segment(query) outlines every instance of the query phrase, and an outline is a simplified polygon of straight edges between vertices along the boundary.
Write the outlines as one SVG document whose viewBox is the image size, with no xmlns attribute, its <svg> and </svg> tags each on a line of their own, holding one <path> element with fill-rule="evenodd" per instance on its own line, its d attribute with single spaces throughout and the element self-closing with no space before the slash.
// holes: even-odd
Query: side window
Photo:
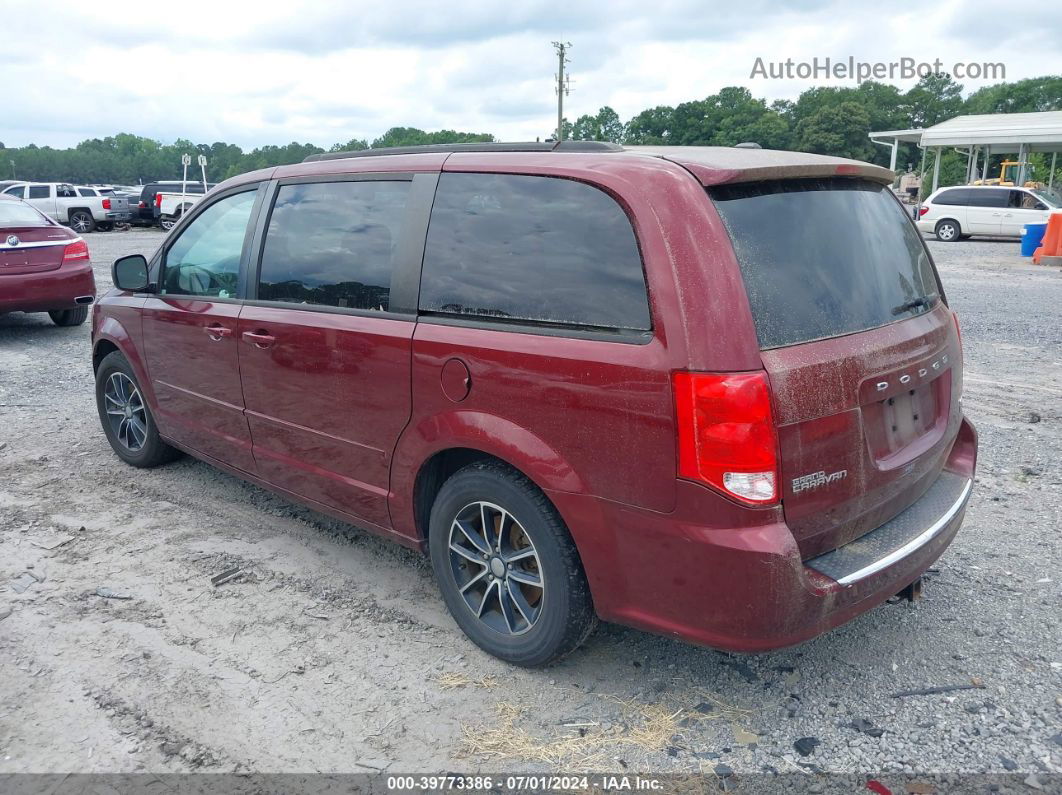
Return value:
<svg viewBox="0 0 1062 795">
<path fill-rule="evenodd" d="M 229 298 L 236 294 L 240 262 L 248 224 L 256 193 L 251 190 L 226 197 L 216 202 L 199 214 L 169 247 L 165 256 L 161 293 L 173 295 L 189 295 Z"/>
<path fill-rule="evenodd" d="M 258 300 L 384 311 L 388 311 L 394 253 L 401 236 L 411 182 L 405 181 L 351 181 L 284 185 L 279 188 L 264 241 L 258 288 Z"/>
<path fill-rule="evenodd" d="M 77 194 L 73 187 L 68 185 L 58 185 L 56 188 L 56 195 L 60 198 L 76 198 Z"/>
<path fill-rule="evenodd" d="M 46 185 L 32 185 L 28 187 L 28 199 L 46 199 L 50 197 L 50 186 Z"/>
<path fill-rule="evenodd" d="M 1018 190 L 1011 190 L 1010 197 L 1008 205 L 1010 208 L 1032 210 L 1037 210 L 1046 208 L 1038 201 L 1034 195 L 1026 191 Z"/>
<path fill-rule="evenodd" d="M 14 196 L 20 198 L 25 198 L 25 194 L 26 186 L 13 186 L 3 191 L 4 194 Z"/>
<path fill-rule="evenodd" d="M 420 310 L 442 314 L 520 320 L 615 329 L 650 329 L 650 319 L 642 261 L 630 221 L 620 205 L 601 190 L 573 180 L 534 176 L 443 173 L 440 178 L 427 235 L 420 298 Z"/>
<path fill-rule="evenodd" d="M 951 206 L 968 204 L 969 191 L 957 189 L 953 189 L 942 192 L 936 199 L 934 203 L 940 205 L 946 205 Z"/>
<path fill-rule="evenodd" d="M 989 189 L 987 190 L 977 190 L 971 191 L 971 195 L 970 206 L 995 207 L 1001 208 L 1007 206 L 1010 191 L 1002 189 Z"/>
<path fill-rule="evenodd" d="M 89 188 L 78 188 L 77 192 L 80 197 L 96 197 L 96 193 L 93 189 Z"/>
</svg>

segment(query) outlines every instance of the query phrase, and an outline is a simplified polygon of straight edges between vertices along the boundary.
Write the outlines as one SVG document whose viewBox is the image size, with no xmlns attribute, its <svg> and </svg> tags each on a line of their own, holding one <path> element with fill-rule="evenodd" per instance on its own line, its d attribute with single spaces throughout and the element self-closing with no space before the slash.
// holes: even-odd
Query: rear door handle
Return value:
<svg viewBox="0 0 1062 795">
<path fill-rule="evenodd" d="M 244 340 L 262 349 L 270 347 L 275 341 L 275 337 L 262 330 L 252 332 L 250 331 L 243 332 L 242 336 Z"/>
<path fill-rule="evenodd" d="M 204 327 L 204 331 L 213 341 L 219 341 L 232 335 L 232 330 L 218 324 L 214 324 Z"/>
</svg>

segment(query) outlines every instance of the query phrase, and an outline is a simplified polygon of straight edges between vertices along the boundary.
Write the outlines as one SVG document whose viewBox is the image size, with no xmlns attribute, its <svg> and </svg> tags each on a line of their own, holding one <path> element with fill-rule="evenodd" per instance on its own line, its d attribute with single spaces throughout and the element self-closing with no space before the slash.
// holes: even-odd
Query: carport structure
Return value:
<svg viewBox="0 0 1062 795">
<path fill-rule="evenodd" d="M 1058 153 L 1062 150 L 1062 111 L 1047 112 L 971 115 L 958 116 L 928 128 L 871 132 L 868 136 L 876 143 L 891 146 L 890 168 L 895 171 L 899 143 L 914 143 L 922 149 L 923 173 L 926 155 L 931 150 L 935 154 L 932 189 L 938 188 L 941 154 L 944 149 L 953 148 L 967 158 L 966 182 L 974 180 L 979 172 L 983 178 L 987 178 L 988 158 L 994 154 L 1016 154 L 1019 164 L 1015 184 L 1020 185 L 1026 181 L 1028 172 L 1028 155 L 1033 152 L 1052 153 L 1049 183 L 1052 188 Z"/>
</svg>

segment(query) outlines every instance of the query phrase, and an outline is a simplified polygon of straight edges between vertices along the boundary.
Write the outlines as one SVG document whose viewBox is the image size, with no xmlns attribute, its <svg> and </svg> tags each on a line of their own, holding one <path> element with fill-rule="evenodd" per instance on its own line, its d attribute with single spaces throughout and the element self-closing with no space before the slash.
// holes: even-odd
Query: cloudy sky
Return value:
<svg viewBox="0 0 1062 795">
<path fill-rule="evenodd" d="M 829 0 L 715 2 L 679 0 L 589 2 L 441 0 L 238 2 L 228 0 L 118 3 L 0 0 L 4 44 L 0 58 L 0 140 L 10 147 L 33 143 L 63 146 L 124 131 L 170 141 L 180 137 L 200 142 L 227 141 L 248 148 L 297 140 L 327 146 L 357 137 L 371 139 L 393 125 L 492 133 L 507 141 L 549 136 L 555 124 L 553 39 L 571 41 L 572 92 L 565 110 L 569 120 L 609 104 L 625 119 L 647 107 L 705 97 L 728 85 L 744 85 L 767 99 L 792 98 L 809 85 L 854 85 L 852 81 L 749 79 L 757 56 L 769 61 L 854 58 L 869 62 L 901 60 L 1004 63 L 1008 81 L 1058 72 L 1057 43 L 1062 36 L 1062 17 L 1038 2 L 1002 9 L 995 0 L 942 0 L 900 3 Z M 963 80 L 968 91 L 995 80 Z"/>
</svg>

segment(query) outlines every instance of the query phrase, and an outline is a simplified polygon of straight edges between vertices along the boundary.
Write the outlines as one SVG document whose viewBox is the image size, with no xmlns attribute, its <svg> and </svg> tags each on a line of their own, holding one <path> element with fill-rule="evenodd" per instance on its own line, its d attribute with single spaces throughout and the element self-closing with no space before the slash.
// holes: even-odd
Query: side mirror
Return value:
<svg viewBox="0 0 1062 795">
<path fill-rule="evenodd" d="M 137 292 L 144 292 L 150 289 L 147 259 L 143 255 L 135 254 L 116 259 L 112 266 L 112 280 L 116 288 L 124 291 Z"/>
</svg>

